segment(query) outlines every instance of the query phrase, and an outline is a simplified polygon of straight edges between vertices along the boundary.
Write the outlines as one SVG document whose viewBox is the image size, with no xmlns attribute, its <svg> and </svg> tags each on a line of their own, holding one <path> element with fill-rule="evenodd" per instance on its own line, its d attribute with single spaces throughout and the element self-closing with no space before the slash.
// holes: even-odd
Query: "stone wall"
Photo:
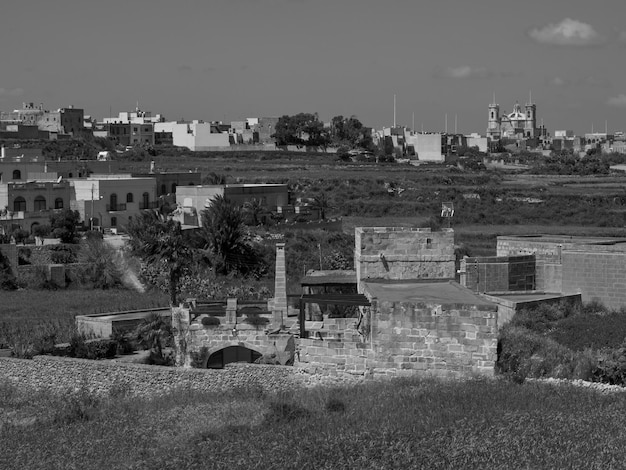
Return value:
<svg viewBox="0 0 626 470">
<path fill-rule="evenodd" d="M 372 305 L 370 323 L 363 337 L 354 329 L 339 330 L 336 337 L 317 339 L 314 335 L 309 339 L 300 339 L 296 365 L 310 372 L 326 374 L 344 373 L 376 377 L 385 376 L 430 376 L 461 377 L 474 375 L 493 376 L 497 350 L 497 306 L 479 308 L 472 305 L 451 305 L 447 306 L 418 303 L 379 302 Z"/>
<path fill-rule="evenodd" d="M 380 227 L 356 227 L 355 232 L 355 265 L 357 273 L 357 282 L 366 279 L 416 279 L 420 278 L 443 279 L 455 279 L 455 273 L 454 232 L 451 228 L 436 232 L 432 232 L 430 228 Z"/>
<path fill-rule="evenodd" d="M 31 360 L 0 357 L 0 380 L 25 388 L 60 393 L 84 387 L 93 392 L 104 395 L 114 392 L 124 391 L 133 396 L 156 396 L 168 393 L 178 389 L 205 392 L 218 392 L 236 389 L 250 389 L 270 392 L 287 391 L 302 387 L 328 383 L 310 375 L 301 369 L 283 366 L 268 366 L 252 364 L 232 364 L 223 369 L 188 369 L 125 363 L 110 361 L 96 361 L 49 356 L 37 356 Z"/>
</svg>

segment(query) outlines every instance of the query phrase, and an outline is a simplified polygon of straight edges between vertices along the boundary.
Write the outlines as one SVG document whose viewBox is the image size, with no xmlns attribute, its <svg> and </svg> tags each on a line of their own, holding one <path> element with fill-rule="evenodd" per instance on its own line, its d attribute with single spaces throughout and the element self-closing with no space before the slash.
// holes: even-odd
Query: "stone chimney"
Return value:
<svg viewBox="0 0 626 470">
<path fill-rule="evenodd" d="M 280 242 L 276 244 L 276 257 L 275 280 L 275 295 L 272 307 L 273 317 L 273 327 L 278 328 L 283 325 L 283 321 L 287 316 L 287 301 L 286 278 L 285 251 L 285 242 Z"/>
</svg>

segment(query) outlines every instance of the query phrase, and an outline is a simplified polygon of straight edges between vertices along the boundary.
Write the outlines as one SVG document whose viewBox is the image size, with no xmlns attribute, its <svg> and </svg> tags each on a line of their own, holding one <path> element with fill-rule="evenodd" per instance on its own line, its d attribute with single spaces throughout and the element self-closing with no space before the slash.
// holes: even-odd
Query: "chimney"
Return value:
<svg viewBox="0 0 626 470">
<path fill-rule="evenodd" d="M 1 148 L 1 153 L 0 158 L 4 159 L 6 156 L 6 150 L 4 146 L 4 144 Z"/>
<path fill-rule="evenodd" d="M 283 324 L 283 320 L 287 315 L 287 302 L 286 279 L 285 256 L 285 242 L 280 242 L 276 244 L 276 257 L 275 280 L 275 295 L 272 308 L 273 312 L 273 328 L 280 328 Z"/>
</svg>

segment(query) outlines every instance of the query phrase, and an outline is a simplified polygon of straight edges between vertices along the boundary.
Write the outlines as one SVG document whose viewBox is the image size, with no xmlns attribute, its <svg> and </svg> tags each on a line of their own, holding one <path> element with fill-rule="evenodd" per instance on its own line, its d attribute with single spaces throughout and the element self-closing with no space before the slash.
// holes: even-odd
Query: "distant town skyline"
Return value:
<svg viewBox="0 0 626 470">
<path fill-rule="evenodd" d="M 377 128 L 394 124 L 393 98 L 396 94 L 396 123 L 410 127 L 427 131 L 443 131 L 447 114 L 449 131 L 454 129 L 455 115 L 459 132 L 485 134 L 489 106 L 495 96 L 502 112 L 511 112 L 516 101 L 523 105 L 531 95 L 537 106 L 537 117 L 551 131 L 570 128 L 578 134 L 603 131 L 607 122 L 609 132 L 626 130 L 626 27 L 623 22 L 626 5 L 622 0 L 568 0 L 509 2 L 490 0 L 427 0 L 419 2 L 404 0 L 227 0 L 166 2 L 162 0 L 87 2 L 75 0 L 42 1 L 26 0 L 4 5 L 0 25 L 1 49 L 0 110 L 7 111 L 21 107 L 22 102 L 42 103 L 49 109 L 73 105 L 99 119 L 134 109 L 137 102 L 142 110 L 163 114 L 167 119 L 243 120 L 250 117 L 316 112 L 325 122 L 337 115 L 356 115 L 365 125 Z"/>
</svg>

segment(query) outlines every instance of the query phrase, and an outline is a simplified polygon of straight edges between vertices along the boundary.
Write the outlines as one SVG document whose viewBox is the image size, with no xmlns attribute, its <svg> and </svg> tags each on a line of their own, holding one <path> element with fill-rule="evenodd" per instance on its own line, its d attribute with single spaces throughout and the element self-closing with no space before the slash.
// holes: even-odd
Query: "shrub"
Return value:
<svg viewBox="0 0 626 470">
<path fill-rule="evenodd" d="M 626 385 L 626 342 L 621 347 L 617 348 L 602 350 L 598 354 L 597 364 L 592 373 L 594 380 L 600 382 L 623 386 Z"/>
<path fill-rule="evenodd" d="M 191 367 L 196 368 L 204 368 L 207 360 L 209 356 L 209 351 L 208 347 L 204 346 L 198 351 L 193 351 L 190 353 L 191 361 Z"/>
<path fill-rule="evenodd" d="M 11 266 L 6 256 L 0 251 L 0 290 L 14 290 L 18 288 L 17 282 Z"/>
<path fill-rule="evenodd" d="M 212 316 L 204 316 L 201 320 L 202 325 L 205 326 L 216 326 L 220 325 L 220 321 L 219 318 Z"/>
<path fill-rule="evenodd" d="M 70 347 L 67 354 L 71 357 L 96 360 L 99 359 L 109 359 L 115 357 L 117 350 L 117 342 L 109 339 L 97 339 L 87 340 L 83 334 L 74 334 L 70 341 Z"/>
<path fill-rule="evenodd" d="M 246 314 L 246 316 L 243 321 L 244 322 L 256 327 L 263 326 L 267 325 L 268 324 L 270 320 L 266 317 L 260 316 L 259 314 L 249 313 L 250 314 Z"/>
<path fill-rule="evenodd" d="M 558 343 L 552 339 L 525 328 L 509 324 L 501 330 L 498 348 L 498 356 L 496 364 L 497 371 L 507 377 L 517 382 L 522 382 L 528 377 L 549 377 L 573 379 L 587 379 L 591 378 L 596 361 L 591 351 L 576 352 Z"/>
<path fill-rule="evenodd" d="M 287 398 L 280 395 L 277 398 L 269 402 L 269 411 L 264 418 L 267 423 L 290 423 L 297 420 L 309 418 L 311 416 L 311 412 L 299 404 L 294 402 Z"/>
<path fill-rule="evenodd" d="M 52 263 L 57 264 L 67 264 L 74 263 L 77 261 L 75 252 L 68 245 L 61 244 L 57 245 L 50 246 L 50 259 Z"/>
</svg>

